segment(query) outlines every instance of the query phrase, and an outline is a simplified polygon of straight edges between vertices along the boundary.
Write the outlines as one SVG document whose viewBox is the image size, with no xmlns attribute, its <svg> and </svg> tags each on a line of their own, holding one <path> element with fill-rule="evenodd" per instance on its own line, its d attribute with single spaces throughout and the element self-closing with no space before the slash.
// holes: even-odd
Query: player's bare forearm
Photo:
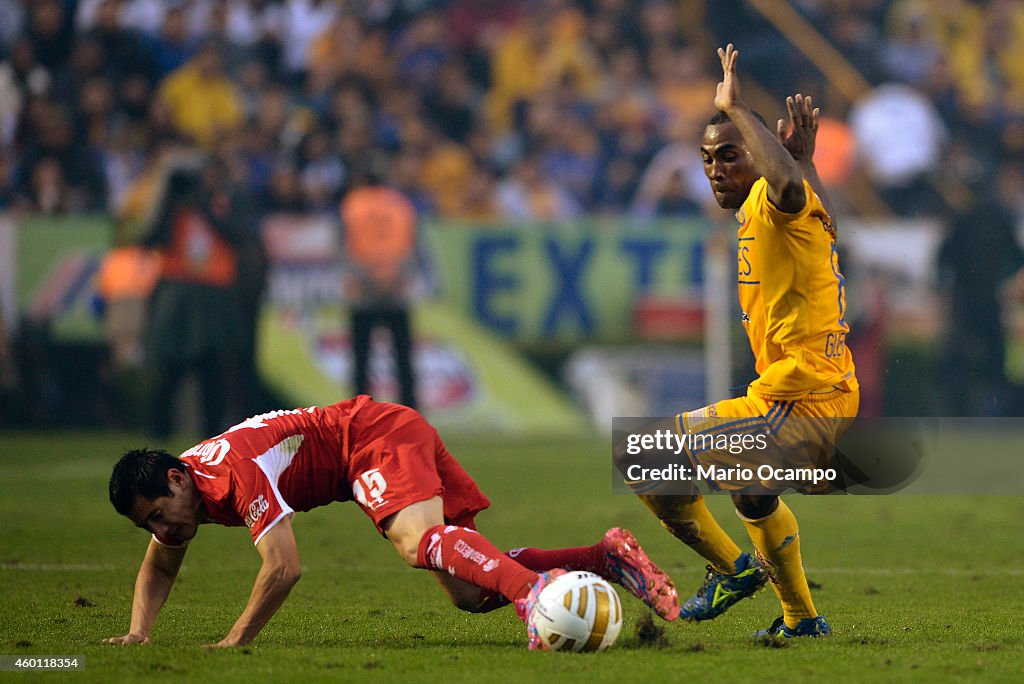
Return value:
<svg viewBox="0 0 1024 684">
<path fill-rule="evenodd" d="M 173 548 L 164 546 L 151 539 L 145 558 L 140 567 L 135 584 L 129 633 L 120 637 L 115 637 L 105 640 L 106 643 L 127 645 L 137 643 L 149 643 L 151 631 L 156 619 L 172 588 L 184 557 L 186 548 Z"/>
<path fill-rule="evenodd" d="M 741 96 L 736 68 L 739 54 L 730 43 L 724 50 L 719 48 L 718 53 L 723 67 L 723 79 L 718 85 L 714 103 L 717 109 L 727 114 L 742 136 L 757 173 L 767 180 L 769 198 L 782 212 L 793 213 L 801 210 L 806 202 L 801 169 L 791 155 L 771 131 L 761 124 Z"/>
<path fill-rule="evenodd" d="M 240 646 L 250 643 L 283 604 L 298 579 L 298 573 L 283 567 L 269 567 L 265 564 L 260 571 L 245 609 L 226 637 L 215 645 L 222 647 Z"/>
<path fill-rule="evenodd" d="M 285 601 L 301 574 L 301 568 L 291 524 L 290 516 L 286 516 L 264 535 L 257 547 L 263 559 L 263 563 L 257 577 L 245 609 L 225 638 L 212 646 L 219 647 L 230 647 L 248 644 L 265 626 Z"/>
<path fill-rule="evenodd" d="M 753 161 L 756 172 L 767 180 L 769 197 L 778 208 L 787 213 L 796 213 L 802 209 L 806 201 L 802 182 L 803 175 L 799 166 L 787 151 L 782 147 L 769 130 L 758 121 L 749 108 L 742 102 L 727 112 L 743 136 L 745 143 Z"/>
</svg>

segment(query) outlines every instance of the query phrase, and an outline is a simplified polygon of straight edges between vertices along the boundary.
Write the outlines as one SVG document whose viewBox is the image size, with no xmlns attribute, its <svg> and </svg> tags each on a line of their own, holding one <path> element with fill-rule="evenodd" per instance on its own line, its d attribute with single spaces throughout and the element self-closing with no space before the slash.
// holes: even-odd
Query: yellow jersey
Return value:
<svg viewBox="0 0 1024 684">
<path fill-rule="evenodd" d="M 755 184 L 736 216 L 741 225 L 738 232 L 738 289 L 743 321 L 756 362 L 757 379 L 748 390 L 767 400 L 796 400 L 814 392 L 836 388 L 852 391 L 858 388 L 852 354 L 845 344 L 849 328 L 846 318 L 845 279 L 839 270 L 835 227 L 821 202 L 805 179 L 806 205 L 799 213 L 786 214 L 768 200 L 766 179 L 761 178 Z"/>
</svg>

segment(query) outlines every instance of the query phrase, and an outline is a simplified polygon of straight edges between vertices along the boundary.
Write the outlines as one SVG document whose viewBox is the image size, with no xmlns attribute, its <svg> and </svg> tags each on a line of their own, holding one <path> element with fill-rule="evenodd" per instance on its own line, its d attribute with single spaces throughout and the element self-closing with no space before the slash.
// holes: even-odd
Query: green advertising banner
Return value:
<svg viewBox="0 0 1024 684">
<path fill-rule="evenodd" d="M 578 433 L 587 429 L 587 419 L 565 394 L 524 360 L 515 348 L 467 318 L 441 300 L 420 303 L 413 311 L 414 337 L 413 363 L 416 370 L 419 405 L 432 424 L 444 433 L 457 432 L 519 434 L 555 434 Z M 346 317 L 340 307 L 322 305 L 301 313 L 289 307 L 266 306 L 260 326 L 260 367 L 265 380 L 280 394 L 288 397 L 295 405 L 325 405 L 351 395 L 351 348 Z M 377 339 L 372 349 L 370 374 L 373 396 L 386 401 L 398 398 L 386 341 Z"/>
<path fill-rule="evenodd" d="M 102 216 L 19 217 L 14 240 L 16 257 L 14 285 L 17 305 L 22 314 L 32 321 L 49 323 L 52 337 L 65 342 L 98 343 L 103 339 L 94 280 L 102 260 L 110 245 L 113 227 L 109 218 Z"/>
<path fill-rule="evenodd" d="M 436 225 L 424 233 L 444 299 L 502 337 L 525 345 L 573 345 L 585 342 L 627 342 L 633 332 L 632 318 L 638 298 L 648 296 L 678 297 L 693 293 L 703 279 L 703 246 L 708 230 L 706 222 L 694 221 L 653 222 L 634 229 L 622 223 L 508 228 L 485 230 Z"/>
<path fill-rule="evenodd" d="M 440 295 L 448 304 L 513 343 L 574 345 L 584 341 L 627 342 L 632 330 L 631 319 L 637 297 L 648 295 L 675 297 L 689 293 L 702 281 L 703 241 L 707 232 L 704 222 L 653 223 L 635 231 L 619 223 L 485 229 L 433 223 L 423 231 L 427 264 L 438 280 Z M 50 321 L 54 337 L 66 341 L 99 341 L 101 336 L 93 279 L 112 238 L 113 225 L 106 216 L 26 217 L 17 220 L 15 293 L 18 308 L 31 318 Z"/>
</svg>

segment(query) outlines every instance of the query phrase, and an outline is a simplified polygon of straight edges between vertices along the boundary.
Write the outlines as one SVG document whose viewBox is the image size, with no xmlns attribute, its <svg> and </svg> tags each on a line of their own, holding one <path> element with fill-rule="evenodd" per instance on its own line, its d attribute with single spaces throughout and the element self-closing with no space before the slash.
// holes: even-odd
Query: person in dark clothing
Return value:
<svg viewBox="0 0 1024 684">
<path fill-rule="evenodd" d="M 151 299 L 145 346 L 147 361 L 156 375 L 151 417 L 151 430 L 156 437 L 168 437 L 174 428 L 173 400 L 183 379 L 194 372 L 201 385 L 203 431 L 214 434 L 242 417 L 237 394 L 238 358 L 244 350 L 243 323 L 238 292 L 238 249 L 243 238 L 238 196 L 228 188 L 219 164 L 192 160 L 177 163 L 169 174 L 162 198 L 144 245 L 161 250 L 161 274 Z"/>
<path fill-rule="evenodd" d="M 259 378 L 257 353 L 258 349 L 258 331 L 269 266 L 268 258 L 262 238 L 262 214 L 257 203 L 250 193 L 238 193 L 235 206 L 239 222 L 237 236 L 237 283 L 236 287 L 241 324 L 239 330 L 240 348 L 236 366 L 239 377 L 237 385 L 239 410 L 243 416 L 255 415 L 267 409 L 266 398 Z"/>
<path fill-rule="evenodd" d="M 1015 226 L 1012 214 L 992 189 L 991 179 L 979 179 L 970 185 L 973 192 L 971 204 L 953 218 L 948 235 L 938 253 L 940 281 L 945 291 L 944 301 L 949 302 L 947 335 L 943 352 L 943 372 L 947 378 L 947 409 L 952 416 L 1008 415 L 1012 393 L 1005 374 L 1006 351 L 999 293 L 1002 287 L 1024 264 L 1024 253 L 1014 237 Z"/>
</svg>

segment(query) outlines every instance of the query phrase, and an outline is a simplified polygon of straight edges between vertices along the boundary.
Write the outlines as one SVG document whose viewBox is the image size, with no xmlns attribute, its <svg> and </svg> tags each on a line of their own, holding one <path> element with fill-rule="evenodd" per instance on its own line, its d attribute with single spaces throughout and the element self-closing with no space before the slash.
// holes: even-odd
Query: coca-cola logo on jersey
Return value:
<svg viewBox="0 0 1024 684">
<path fill-rule="evenodd" d="M 251 502 L 249 506 L 248 512 L 245 518 L 245 523 L 249 528 L 253 527 L 263 514 L 269 507 L 269 503 L 263 495 L 259 495 L 258 498 Z"/>
<path fill-rule="evenodd" d="M 196 456 L 201 464 L 209 466 L 215 466 L 220 464 L 224 459 L 230 450 L 231 446 L 229 442 L 225 439 L 221 438 L 216 440 L 204 442 L 191 448 L 183 453 L 180 458 L 184 459 Z"/>
</svg>

